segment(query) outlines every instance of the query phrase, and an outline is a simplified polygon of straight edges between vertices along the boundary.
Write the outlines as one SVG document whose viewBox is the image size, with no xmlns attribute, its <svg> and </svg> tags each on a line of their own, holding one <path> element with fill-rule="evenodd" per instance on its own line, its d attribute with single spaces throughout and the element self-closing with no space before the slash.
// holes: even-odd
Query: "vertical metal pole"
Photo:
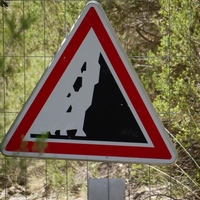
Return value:
<svg viewBox="0 0 200 200">
<path fill-rule="evenodd" d="M 103 178 L 99 179 L 89 179 L 88 182 L 88 200 L 125 200 L 125 183 L 124 179 L 114 179 Z"/>
</svg>

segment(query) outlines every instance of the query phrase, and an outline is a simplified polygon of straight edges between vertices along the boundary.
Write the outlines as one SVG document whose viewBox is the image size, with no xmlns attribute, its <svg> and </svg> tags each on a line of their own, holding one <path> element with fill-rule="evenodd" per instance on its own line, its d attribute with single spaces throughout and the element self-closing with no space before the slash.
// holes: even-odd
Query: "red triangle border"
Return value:
<svg viewBox="0 0 200 200">
<path fill-rule="evenodd" d="M 49 142 L 43 153 L 46 154 L 63 154 L 74 155 L 99 156 L 136 158 L 153 159 L 158 159 L 171 160 L 173 156 L 165 142 L 139 93 L 127 70 L 106 29 L 103 24 L 99 15 L 94 6 L 91 6 L 84 17 L 62 54 L 35 98 L 5 147 L 6 152 L 11 152 L 38 153 L 34 147 L 36 142 L 28 141 L 24 148 L 22 144 L 23 135 L 27 135 L 26 134 L 34 121 L 53 90 L 72 59 L 76 53 L 77 50 L 91 28 L 93 29 L 106 54 L 125 90 L 141 121 L 152 142 L 155 147 L 126 146 L 102 144 L 88 144 L 68 143 L 70 144 L 63 143 Z"/>
</svg>

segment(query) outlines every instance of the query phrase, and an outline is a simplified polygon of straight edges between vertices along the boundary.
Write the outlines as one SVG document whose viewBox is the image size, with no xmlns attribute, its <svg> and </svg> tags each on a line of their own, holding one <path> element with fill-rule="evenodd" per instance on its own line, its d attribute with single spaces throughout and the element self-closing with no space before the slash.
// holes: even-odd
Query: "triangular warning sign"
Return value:
<svg viewBox="0 0 200 200">
<path fill-rule="evenodd" d="M 87 4 L 78 19 L 70 33 L 62 44 L 57 54 L 46 71 L 3 141 L 1 147 L 3 154 L 10 156 L 40 157 L 49 158 L 90 160 L 143 163 L 151 163 L 166 164 L 173 163 L 176 158 L 176 152 L 169 138 L 137 76 L 113 31 L 107 18 L 99 3 L 95 1 Z"/>
</svg>

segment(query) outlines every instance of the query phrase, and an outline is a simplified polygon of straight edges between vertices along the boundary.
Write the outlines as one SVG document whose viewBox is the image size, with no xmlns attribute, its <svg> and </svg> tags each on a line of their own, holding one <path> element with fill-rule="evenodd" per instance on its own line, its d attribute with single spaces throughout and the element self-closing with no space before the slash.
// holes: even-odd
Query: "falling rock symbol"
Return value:
<svg viewBox="0 0 200 200">
<path fill-rule="evenodd" d="M 134 142 L 147 143 L 146 139 L 143 134 L 125 99 L 110 70 L 102 54 L 100 52 L 99 60 L 100 70 L 99 81 L 94 87 L 94 92 L 91 105 L 86 111 L 83 129 L 86 134 L 87 138 L 91 140 L 112 141 Z"/>
<path fill-rule="evenodd" d="M 73 86 L 74 90 L 74 91 L 78 92 L 82 86 L 82 77 L 77 77 L 77 78 Z"/>
<path fill-rule="evenodd" d="M 55 133 L 55 135 L 59 137 L 60 135 L 60 130 L 56 130 Z"/>
<path fill-rule="evenodd" d="M 86 63 L 85 61 L 81 69 L 81 73 L 84 73 L 82 72 L 86 71 Z"/>
<path fill-rule="evenodd" d="M 70 105 L 66 112 L 68 113 L 72 112 L 72 106 Z"/>
<path fill-rule="evenodd" d="M 75 137 L 77 130 L 78 129 L 71 129 L 73 130 L 68 130 L 66 131 L 69 138 L 71 138 Z"/>
</svg>

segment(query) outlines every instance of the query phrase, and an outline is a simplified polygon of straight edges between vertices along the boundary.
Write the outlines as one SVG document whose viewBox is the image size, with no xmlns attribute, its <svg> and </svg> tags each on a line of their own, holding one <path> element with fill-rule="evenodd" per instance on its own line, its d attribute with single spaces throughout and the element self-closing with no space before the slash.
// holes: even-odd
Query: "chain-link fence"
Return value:
<svg viewBox="0 0 200 200">
<path fill-rule="evenodd" d="M 200 120 L 199 116 L 200 106 L 199 69 L 200 55 L 199 35 L 200 4 L 199 0 L 102 0 L 101 3 L 130 60 L 138 74 L 150 98 L 178 152 L 178 159 L 176 163 L 170 166 L 159 166 L 139 164 L 113 163 L 81 161 L 41 159 L 10 157 L 0 156 L 0 199 L 87 199 L 88 182 L 89 178 L 120 178 L 124 180 L 126 185 L 125 192 L 126 199 L 200 199 L 200 159 L 199 155 L 200 145 Z M 2 140 L 34 88 L 76 20 L 87 1 L 67 0 L 0 0 L 0 106 L 0 139 Z"/>
</svg>

